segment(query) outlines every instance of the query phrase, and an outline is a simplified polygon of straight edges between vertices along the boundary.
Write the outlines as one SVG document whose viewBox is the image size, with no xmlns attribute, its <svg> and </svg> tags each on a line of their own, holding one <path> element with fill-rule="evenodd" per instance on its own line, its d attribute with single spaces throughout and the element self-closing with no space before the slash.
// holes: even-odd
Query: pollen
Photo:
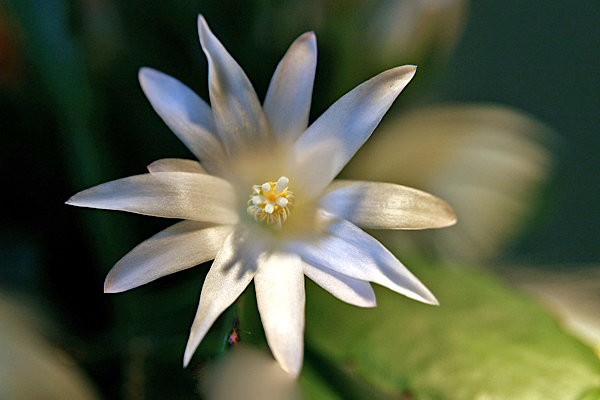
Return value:
<svg viewBox="0 0 600 400">
<path fill-rule="evenodd" d="M 275 226 L 280 228 L 289 216 L 292 208 L 294 199 L 293 194 L 288 188 L 289 180 L 287 177 L 281 176 L 277 182 L 266 182 L 261 185 L 253 185 L 252 192 L 248 201 L 248 205 L 247 210 L 248 214 L 254 217 L 256 221 Z"/>
</svg>

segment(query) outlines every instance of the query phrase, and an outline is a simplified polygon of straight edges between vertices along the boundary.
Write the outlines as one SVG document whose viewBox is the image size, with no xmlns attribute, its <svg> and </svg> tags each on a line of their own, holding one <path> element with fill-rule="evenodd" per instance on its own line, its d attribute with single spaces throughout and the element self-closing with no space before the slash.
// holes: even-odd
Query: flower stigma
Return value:
<svg viewBox="0 0 600 400">
<path fill-rule="evenodd" d="M 288 190 L 289 179 L 283 175 L 277 182 L 266 182 L 261 185 L 253 185 L 247 209 L 248 214 L 254 217 L 257 222 L 266 223 L 280 228 L 289 216 L 292 208 L 294 198 L 292 192 Z"/>
</svg>

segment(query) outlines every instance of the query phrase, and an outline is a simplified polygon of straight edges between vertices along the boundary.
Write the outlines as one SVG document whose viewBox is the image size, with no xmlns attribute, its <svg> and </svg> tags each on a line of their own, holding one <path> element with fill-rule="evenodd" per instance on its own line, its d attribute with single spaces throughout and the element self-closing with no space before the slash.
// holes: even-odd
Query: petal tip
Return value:
<svg viewBox="0 0 600 400">
<path fill-rule="evenodd" d="M 82 204 L 80 200 L 81 200 L 80 192 L 79 192 L 69 198 L 64 204 L 72 206 L 81 207 L 85 207 L 85 204 Z"/>
<path fill-rule="evenodd" d="M 316 35 L 314 31 L 309 31 L 304 33 L 297 39 L 301 40 L 305 40 L 310 42 L 310 44 L 316 46 Z"/>
<path fill-rule="evenodd" d="M 427 293 L 427 294 L 420 299 L 420 301 L 426 304 L 435 306 L 439 306 L 440 304 L 436 297 L 430 292 Z"/>
<path fill-rule="evenodd" d="M 190 347 L 190 341 L 187 342 L 186 348 L 184 352 L 183 364 L 183 368 L 187 368 L 189 365 L 191 361 L 191 359 L 195 351 L 195 348 Z"/>
<path fill-rule="evenodd" d="M 280 362 L 279 363 L 279 364 L 283 370 L 293 377 L 296 378 L 299 376 L 302 368 L 302 361 L 301 363 L 292 365 L 286 364 L 285 365 Z"/>
<path fill-rule="evenodd" d="M 183 366 L 186 369 L 189 365 L 193 356 L 205 335 L 207 330 L 199 334 L 198 327 L 194 324 L 198 321 L 195 320 L 190 330 L 190 335 L 186 344 L 185 351 L 184 349 Z"/>
<path fill-rule="evenodd" d="M 454 217 L 450 219 L 445 227 L 449 227 L 454 226 L 457 222 L 458 221 L 456 216 L 454 214 Z"/>
<path fill-rule="evenodd" d="M 198 31 L 201 43 L 202 45 L 207 35 L 211 33 L 211 31 L 206 20 L 202 14 L 198 14 Z"/>
<path fill-rule="evenodd" d="M 362 307 L 365 308 L 373 308 L 377 307 L 377 302 L 374 298 L 373 301 L 371 301 L 367 303 Z"/>
<path fill-rule="evenodd" d="M 425 304 L 430 305 L 438 306 L 439 304 L 438 300 L 424 284 L 417 280 L 413 284 L 411 288 L 403 287 L 388 287 L 396 292 L 401 294 L 413 300 L 415 300 Z"/>
<path fill-rule="evenodd" d="M 456 214 L 452 207 L 446 202 L 442 200 L 439 200 L 443 202 L 442 204 L 441 211 L 441 212 L 445 213 L 445 220 L 440 224 L 439 228 L 451 227 L 457 223 L 458 219 Z"/>
<path fill-rule="evenodd" d="M 149 75 L 153 74 L 158 71 L 150 67 L 144 66 L 139 68 L 138 73 L 138 79 L 142 84 L 144 80 L 149 79 Z"/>
<path fill-rule="evenodd" d="M 352 304 L 354 305 L 361 308 L 373 308 L 377 307 L 377 305 L 376 301 L 364 301 L 366 302 L 358 303 L 359 302 Z"/>
<path fill-rule="evenodd" d="M 416 74 L 417 66 L 415 65 L 405 65 L 397 67 L 387 70 L 392 73 L 395 77 L 398 84 L 398 88 L 401 90 L 409 83 Z"/>
<path fill-rule="evenodd" d="M 120 293 L 128 290 L 134 288 L 130 286 L 128 287 L 122 284 L 120 286 L 118 277 L 116 277 L 114 272 L 115 268 L 113 268 L 108 274 L 105 279 L 103 290 L 104 290 L 104 293 Z"/>
<path fill-rule="evenodd" d="M 204 17 L 199 13 L 198 20 L 198 32 L 200 44 L 204 52 L 209 60 L 211 59 L 211 48 L 213 45 L 221 46 L 220 42 L 213 33 Z"/>
<path fill-rule="evenodd" d="M 147 98 L 152 94 L 152 90 L 155 85 L 153 81 L 159 75 L 159 71 L 149 67 L 144 66 L 139 69 L 138 74 L 138 80 L 143 91 Z"/>
<path fill-rule="evenodd" d="M 398 292 L 414 300 L 416 300 L 425 304 L 437 306 L 440 304 L 437 299 L 429 289 L 421 282 L 417 279 L 414 286 L 407 292 L 403 292 L 399 291 Z"/>
<path fill-rule="evenodd" d="M 123 291 L 116 287 L 112 281 L 109 282 L 108 279 L 107 279 L 104 284 L 104 288 L 103 289 L 105 294 L 114 293 L 118 293 Z"/>
<path fill-rule="evenodd" d="M 430 305 L 439 305 L 437 298 L 433 294 L 422 282 L 418 281 L 419 284 L 412 291 L 412 295 L 407 296 L 423 303 Z"/>
</svg>

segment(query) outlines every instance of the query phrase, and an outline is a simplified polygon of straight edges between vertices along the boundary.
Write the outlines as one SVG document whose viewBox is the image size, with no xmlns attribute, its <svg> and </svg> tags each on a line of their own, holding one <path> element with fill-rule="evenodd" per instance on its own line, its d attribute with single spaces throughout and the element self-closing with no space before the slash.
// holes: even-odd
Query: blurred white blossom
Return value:
<svg viewBox="0 0 600 400">
<path fill-rule="evenodd" d="M 201 382 L 201 389 L 208 400 L 227 400 L 234 399 L 257 400 L 294 400 L 301 399 L 298 381 L 281 369 L 277 362 L 262 351 L 240 345 L 235 347 L 222 358 L 210 364 Z"/>
<path fill-rule="evenodd" d="M 0 399 L 23 400 L 58 400 L 69 399 L 96 400 L 100 398 L 90 381 L 74 361 L 63 351 L 46 340 L 39 332 L 34 322 L 36 318 L 30 311 L 14 301 L 2 296 L 0 300 Z"/>
<path fill-rule="evenodd" d="M 408 60 L 416 64 L 426 63 L 443 64 L 452 53 L 462 34 L 468 12 L 469 0 L 284 0 L 275 2 L 267 7 L 259 7 L 253 33 L 262 42 L 273 42 L 282 47 L 286 44 L 289 33 L 306 29 L 314 29 L 327 40 L 328 50 L 334 54 L 338 73 L 331 78 L 336 81 L 335 89 L 341 88 L 352 78 L 367 76 L 376 71 L 395 65 L 401 60 Z M 277 37 L 273 37 L 273 27 L 286 26 Z"/>
<path fill-rule="evenodd" d="M 600 268 L 596 265 L 566 265 L 533 267 L 519 265 L 521 266 L 500 266 L 495 268 L 495 272 L 500 276 L 516 287 L 534 295 L 554 313 L 565 328 L 570 331 L 585 343 L 594 349 L 596 355 L 600 358 L 600 313 L 598 305 L 600 301 Z"/>
<path fill-rule="evenodd" d="M 401 57 L 412 60 L 420 61 L 431 55 L 439 57 L 446 57 L 453 51 L 463 29 L 468 4 L 468 0 L 388 0 L 376 2 L 375 13 L 371 18 L 372 23 L 367 30 L 367 37 L 383 62 L 393 62 Z"/>
<path fill-rule="evenodd" d="M 425 107 L 385 121 L 378 130 L 378 134 L 359 152 L 345 170 L 346 176 L 400 183 L 426 190 L 448 200 L 456 212 L 460 223 L 448 229 L 402 235 L 398 232 L 377 234 L 379 238 L 392 240 L 399 246 L 432 245 L 444 258 L 474 262 L 492 258 L 500 253 L 509 241 L 517 235 L 536 206 L 536 196 L 548 178 L 552 166 L 553 156 L 551 150 L 554 136 L 548 127 L 523 113 L 506 107 L 487 105 L 451 105 Z"/>
<path fill-rule="evenodd" d="M 316 39 L 313 33 L 305 33 L 293 43 L 276 70 L 262 107 L 248 78 L 210 30 L 204 18 L 199 16 L 200 41 L 209 63 L 209 86 L 211 107 L 176 79 L 150 68 L 142 68 L 139 77 L 143 89 L 155 110 L 201 162 L 173 159 L 159 160 L 148 167 L 150 173 L 109 182 L 76 194 L 67 203 L 78 206 L 119 210 L 185 220 L 161 232 L 138 246 L 117 263 L 106 278 L 105 292 L 122 292 L 166 275 L 215 258 L 203 286 L 198 309 L 184 356 L 184 365 L 188 364 L 194 352 L 217 317 L 254 281 L 258 307 L 268 343 L 275 358 L 286 372 L 296 376 L 302 367 L 305 298 L 304 274 L 345 302 L 363 307 L 375 307 L 375 296 L 369 282 L 374 282 L 422 302 L 437 305 L 436 297 L 382 245 L 359 228 L 410 229 L 438 228 L 454 224 L 456 217 L 447 203 L 427 193 L 395 184 L 353 181 L 332 181 L 368 138 L 397 96 L 413 77 L 416 67 L 404 66 L 388 70 L 360 85 L 335 103 L 308 128 L 308 120 L 316 62 Z"/>
</svg>

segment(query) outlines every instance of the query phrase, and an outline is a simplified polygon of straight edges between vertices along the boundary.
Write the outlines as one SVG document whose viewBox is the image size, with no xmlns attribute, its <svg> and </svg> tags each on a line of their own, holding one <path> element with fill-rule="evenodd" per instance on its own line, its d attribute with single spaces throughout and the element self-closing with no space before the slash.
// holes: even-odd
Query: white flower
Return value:
<svg viewBox="0 0 600 400">
<path fill-rule="evenodd" d="M 139 75 L 142 88 L 157 113 L 203 164 L 190 160 L 162 159 L 147 166 L 150 173 L 112 181 L 75 194 L 67 203 L 78 206 L 127 211 L 163 217 L 185 219 L 142 243 L 121 259 L 107 275 L 105 292 L 121 292 L 212 259 L 213 263 L 202 288 L 199 305 L 184 356 L 184 365 L 188 364 L 195 350 L 217 317 L 236 300 L 253 279 L 258 307 L 268 343 L 276 360 L 289 374 L 298 375 L 302 366 L 305 298 L 304 274 L 342 301 L 362 307 L 374 307 L 376 303 L 370 281 L 425 303 L 437 304 L 436 297 L 382 245 L 359 228 L 408 229 L 438 228 L 455 223 L 454 213 L 445 202 L 424 192 L 394 184 L 353 181 L 332 181 L 367 139 L 400 92 L 415 74 L 415 66 L 404 66 L 388 70 L 362 84 L 341 98 L 307 129 L 316 63 L 316 38 L 313 32 L 305 33 L 294 42 L 276 69 L 262 107 L 248 78 L 210 30 L 202 15 L 199 21 L 200 42 L 209 62 L 210 107 L 187 87 L 175 79 L 151 68 L 142 68 Z"/>
</svg>

